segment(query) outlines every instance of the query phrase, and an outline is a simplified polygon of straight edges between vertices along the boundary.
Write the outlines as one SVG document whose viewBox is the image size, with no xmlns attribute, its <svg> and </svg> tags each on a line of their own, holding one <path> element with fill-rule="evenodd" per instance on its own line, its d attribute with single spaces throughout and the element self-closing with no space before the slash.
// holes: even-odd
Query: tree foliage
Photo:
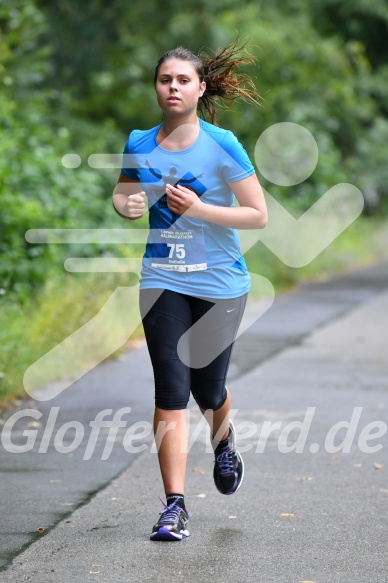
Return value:
<svg viewBox="0 0 388 583">
<path fill-rule="evenodd" d="M 1 203 L 0 226 L 0 288 L 5 289 L 14 289 L 22 299 L 34 288 L 44 282 L 51 267 L 59 262 L 62 257 L 60 250 L 54 246 L 28 244 L 25 238 L 26 231 L 33 228 L 92 227 L 106 223 L 108 207 L 104 181 L 89 168 L 72 170 L 63 166 L 61 157 L 72 150 L 74 138 L 69 131 L 71 111 L 66 105 L 66 97 L 62 99 L 62 91 L 52 87 L 48 81 L 53 71 L 51 46 L 42 40 L 48 28 L 45 17 L 33 3 L 20 1 L 0 4 L 0 19 L 2 32 L 0 48 L 0 81 L 3 90 L 0 94 L 1 130 L 0 149 L 0 199 Z M 88 121 L 89 137 L 94 136 Z M 100 140 L 100 147 L 104 148 L 105 140 Z M 83 248 L 81 255 L 91 251 Z"/>
</svg>

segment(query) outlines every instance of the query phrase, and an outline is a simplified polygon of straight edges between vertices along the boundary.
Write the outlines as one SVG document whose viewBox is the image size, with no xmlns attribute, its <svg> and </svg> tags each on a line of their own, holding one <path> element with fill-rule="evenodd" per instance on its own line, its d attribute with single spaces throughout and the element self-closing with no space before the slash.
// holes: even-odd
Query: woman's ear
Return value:
<svg viewBox="0 0 388 583">
<path fill-rule="evenodd" d="M 206 83 L 204 80 L 202 83 L 201 81 L 199 93 L 199 97 L 202 97 L 206 89 Z"/>
</svg>

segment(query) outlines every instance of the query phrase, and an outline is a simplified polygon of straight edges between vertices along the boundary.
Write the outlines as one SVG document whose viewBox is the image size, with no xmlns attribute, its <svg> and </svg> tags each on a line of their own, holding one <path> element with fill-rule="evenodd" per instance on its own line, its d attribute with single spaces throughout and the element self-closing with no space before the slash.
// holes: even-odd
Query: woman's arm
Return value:
<svg viewBox="0 0 388 583">
<path fill-rule="evenodd" d="M 204 203 L 191 190 L 179 185 L 176 187 L 168 184 L 166 190 L 169 208 L 174 212 L 205 221 L 212 222 L 227 227 L 239 229 L 253 229 L 262 228 L 266 226 L 268 220 L 267 209 L 263 192 L 256 175 L 254 174 L 242 180 L 228 184 L 238 200 L 240 206 L 236 207 L 225 207 L 212 205 Z"/>
<path fill-rule="evenodd" d="M 112 200 L 115 211 L 123 218 L 135 220 L 141 217 L 144 213 L 146 209 L 145 198 L 145 191 L 139 191 L 139 182 L 131 180 L 121 172 L 116 186 L 114 190 Z"/>
</svg>

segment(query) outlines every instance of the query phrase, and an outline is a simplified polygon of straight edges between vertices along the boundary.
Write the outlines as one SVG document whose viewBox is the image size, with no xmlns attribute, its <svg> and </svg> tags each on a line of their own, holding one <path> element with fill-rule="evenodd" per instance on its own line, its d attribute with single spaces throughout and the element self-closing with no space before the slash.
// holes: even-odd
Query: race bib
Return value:
<svg viewBox="0 0 388 583">
<path fill-rule="evenodd" d="M 204 233 L 202 228 L 196 228 L 192 230 L 170 229 L 169 230 L 157 229 L 152 229 L 150 233 L 150 240 L 152 252 L 152 259 L 151 266 L 155 268 L 171 271 L 186 272 L 206 270 L 207 268 Z"/>
</svg>

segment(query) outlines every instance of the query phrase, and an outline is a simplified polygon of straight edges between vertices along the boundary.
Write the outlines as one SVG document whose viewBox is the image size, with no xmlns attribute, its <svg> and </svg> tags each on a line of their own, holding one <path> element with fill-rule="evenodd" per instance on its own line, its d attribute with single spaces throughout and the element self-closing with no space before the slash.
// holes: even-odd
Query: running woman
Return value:
<svg viewBox="0 0 388 583">
<path fill-rule="evenodd" d="M 140 219 L 148 208 L 150 229 L 143 260 L 140 284 L 140 309 L 155 380 L 154 432 L 166 500 L 159 519 L 152 529 L 151 540 L 181 540 L 189 535 L 184 493 L 187 452 L 186 408 L 191 394 L 209 423 L 215 457 L 214 482 L 219 492 L 226 495 L 234 494 L 241 485 L 244 472 L 243 461 L 236 448 L 235 431 L 229 416 L 231 397 L 225 385 L 232 348 L 243 313 L 250 284 L 250 277 L 239 247 L 238 229 L 260 229 L 267 224 L 267 212 L 264 195 L 247 154 L 232 132 L 222 129 L 216 125 L 215 99 L 230 103 L 238 97 L 256 104 L 258 95 L 250 78 L 238 72 L 239 65 L 250 62 L 250 58 L 234 42 L 211 56 L 196 55 L 181 46 L 161 56 L 156 67 L 154 81 L 157 100 L 163 114 L 162 123 L 148 130 L 132 130 L 125 146 L 121 173 L 113 197 L 114 207 L 120 216 L 133 220 Z"/>
</svg>

